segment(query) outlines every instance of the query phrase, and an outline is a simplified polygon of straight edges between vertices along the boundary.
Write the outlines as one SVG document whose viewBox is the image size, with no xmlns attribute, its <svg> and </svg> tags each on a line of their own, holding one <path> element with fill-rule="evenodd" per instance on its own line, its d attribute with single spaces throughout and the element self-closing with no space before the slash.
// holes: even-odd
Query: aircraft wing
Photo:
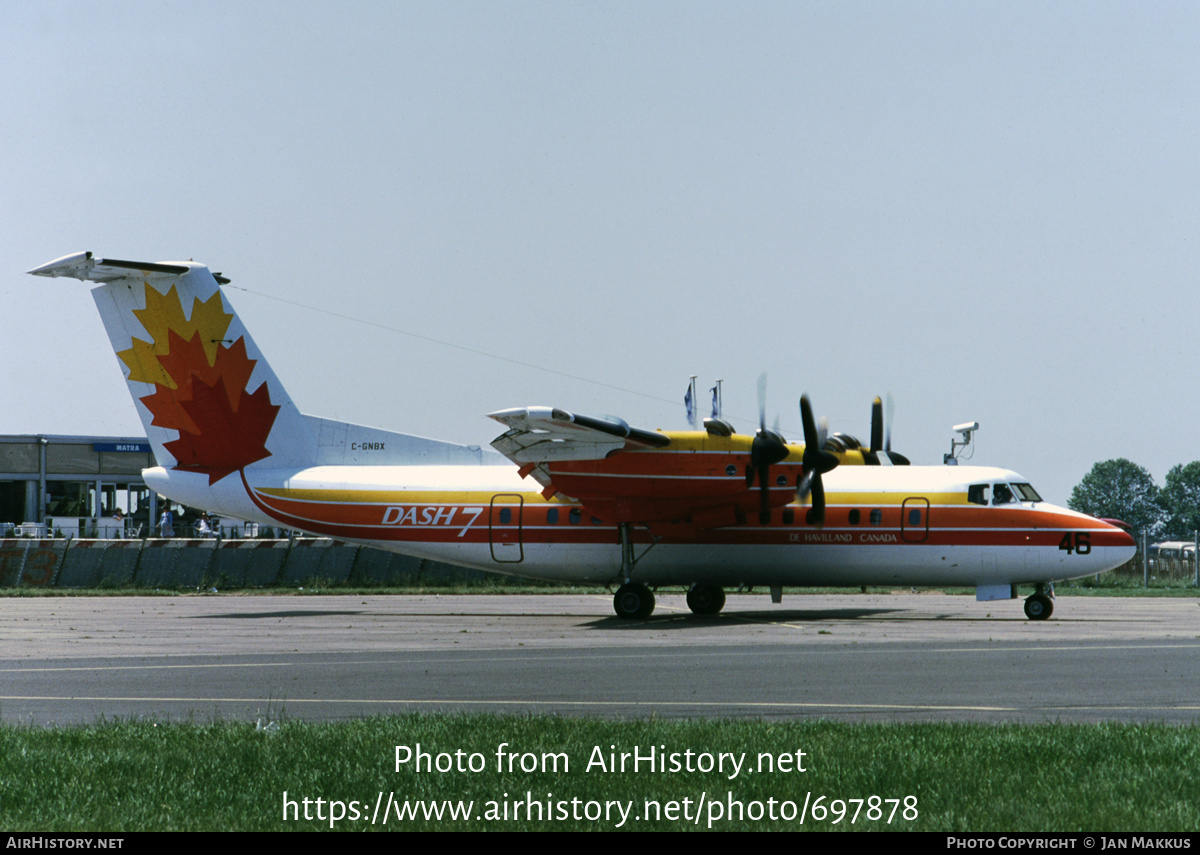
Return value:
<svg viewBox="0 0 1200 855">
<path fill-rule="evenodd" d="M 667 526 L 687 526 L 691 531 L 743 523 L 747 514 L 763 508 L 780 507 L 792 501 L 802 469 L 801 450 L 785 446 L 785 459 L 771 464 L 770 478 L 762 479 L 756 466 L 751 479 L 746 474 L 752 461 L 753 437 L 736 435 L 724 436 L 698 432 L 654 432 L 632 428 L 620 419 L 583 416 L 555 408 L 535 407 L 500 411 L 489 415 L 510 428 L 491 445 L 520 467 L 520 473 L 537 479 L 547 499 L 557 493 L 579 501 L 595 516 L 606 521 L 643 524 L 665 533 Z"/>
<path fill-rule="evenodd" d="M 522 475 L 532 475 L 551 494 L 556 492 L 549 469 L 549 465 L 570 461 L 603 460 L 619 451 L 666 447 L 672 442 L 666 434 L 633 428 L 619 419 L 594 417 L 570 413 L 559 408 L 531 407 L 502 410 L 488 415 L 510 429 L 494 440 L 492 446 L 519 466 Z"/>
</svg>

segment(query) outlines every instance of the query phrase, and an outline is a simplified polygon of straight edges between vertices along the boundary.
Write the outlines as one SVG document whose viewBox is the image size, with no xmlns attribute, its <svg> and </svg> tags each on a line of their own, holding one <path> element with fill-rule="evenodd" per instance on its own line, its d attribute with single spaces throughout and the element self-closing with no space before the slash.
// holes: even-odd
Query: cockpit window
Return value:
<svg viewBox="0 0 1200 855">
<path fill-rule="evenodd" d="M 995 483 L 993 490 L 993 505 L 998 505 L 1010 503 L 1014 501 L 1014 496 L 1012 491 L 1008 485 L 1004 483 Z"/>
<path fill-rule="evenodd" d="M 988 505 L 988 490 L 990 485 L 986 484 L 976 484 L 968 486 L 968 502 L 981 505 Z"/>
<path fill-rule="evenodd" d="M 1040 496 L 1029 483 L 1013 483 L 1013 487 L 1021 501 L 1030 502 L 1039 502 L 1043 500 Z"/>
</svg>

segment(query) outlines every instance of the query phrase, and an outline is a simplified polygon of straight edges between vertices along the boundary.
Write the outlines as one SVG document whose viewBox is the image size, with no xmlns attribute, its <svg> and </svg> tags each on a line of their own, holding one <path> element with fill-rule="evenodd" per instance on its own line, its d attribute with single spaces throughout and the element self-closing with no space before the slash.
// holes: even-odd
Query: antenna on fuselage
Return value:
<svg viewBox="0 0 1200 855">
<path fill-rule="evenodd" d="M 959 456 L 971 445 L 973 438 L 973 433 L 979 429 L 979 422 L 973 422 L 953 426 L 953 431 L 960 433 L 962 437 L 961 441 L 952 438 L 951 451 L 943 456 L 944 465 L 957 465 Z"/>
</svg>

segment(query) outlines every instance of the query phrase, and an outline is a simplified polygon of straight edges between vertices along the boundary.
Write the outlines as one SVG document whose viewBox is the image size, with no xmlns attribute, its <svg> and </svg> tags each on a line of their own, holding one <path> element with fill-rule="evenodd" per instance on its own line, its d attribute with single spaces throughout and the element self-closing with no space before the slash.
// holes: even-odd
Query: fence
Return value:
<svg viewBox="0 0 1200 855">
<path fill-rule="evenodd" d="M 374 586 L 380 585 L 477 583 L 498 578 L 493 574 L 324 539 L 294 538 L 289 540 L 217 539 L 158 539 L 128 540 L 0 538 L 0 587 L 26 586 L 67 588 L 125 586 L 181 588 L 207 588 L 298 586 L 317 580 L 332 584 Z"/>
</svg>

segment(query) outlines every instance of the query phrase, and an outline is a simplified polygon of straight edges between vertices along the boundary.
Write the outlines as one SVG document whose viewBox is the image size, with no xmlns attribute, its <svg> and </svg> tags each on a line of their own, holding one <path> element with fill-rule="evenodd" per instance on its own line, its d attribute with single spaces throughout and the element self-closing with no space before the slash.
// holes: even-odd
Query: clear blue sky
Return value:
<svg viewBox="0 0 1200 855">
<path fill-rule="evenodd" d="M 0 3 L 0 361 L 5 374 L 0 433 L 142 433 L 85 285 L 30 277 L 23 271 L 75 250 L 142 260 L 197 259 L 232 278 L 231 298 L 302 410 L 320 415 L 483 445 L 502 430 L 485 413 L 533 403 L 619 416 L 640 427 L 683 428 L 686 380 L 724 378 L 726 411 L 752 430 L 758 373 L 769 372 L 769 413 L 798 436 L 797 397 L 806 390 L 834 427 L 867 437 L 870 399 L 889 390 L 897 400 L 893 445 L 919 463 L 939 463 L 956 422 L 981 422 L 975 462 L 1014 467 L 1058 503 L 1096 461 L 1124 455 L 1147 467 L 1160 483 L 1169 466 L 1200 458 L 1196 386 L 1200 297 L 1200 6 L 1183 3 L 232 3 L 10 2 Z"/>
</svg>

